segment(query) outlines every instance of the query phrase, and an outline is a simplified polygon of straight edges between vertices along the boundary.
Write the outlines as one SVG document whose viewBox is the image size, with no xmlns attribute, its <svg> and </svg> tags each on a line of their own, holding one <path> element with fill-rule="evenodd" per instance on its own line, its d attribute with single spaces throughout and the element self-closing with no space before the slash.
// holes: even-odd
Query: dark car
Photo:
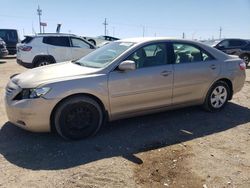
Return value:
<svg viewBox="0 0 250 188">
<path fill-rule="evenodd" d="M 3 57 L 8 55 L 8 51 L 6 47 L 6 45 L 2 38 L 0 38 L 0 57 Z"/>
<path fill-rule="evenodd" d="M 13 29 L 0 29 L 0 36 L 5 42 L 10 55 L 12 55 L 16 54 L 16 44 L 20 41 L 19 39 L 17 30 Z"/>
<path fill-rule="evenodd" d="M 250 40 L 240 39 L 223 39 L 225 40 L 221 40 L 218 44 L 217 43 L 214 47 L 230 55 L 236 55 L 238 56 L 245 61 L 245 62 L 248 66 L 250 59 Z"/>
</svg>

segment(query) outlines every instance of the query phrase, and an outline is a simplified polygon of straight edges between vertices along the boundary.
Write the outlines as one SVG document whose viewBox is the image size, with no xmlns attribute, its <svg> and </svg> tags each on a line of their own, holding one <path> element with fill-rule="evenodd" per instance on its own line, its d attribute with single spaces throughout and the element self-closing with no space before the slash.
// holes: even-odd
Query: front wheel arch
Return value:
<svg viewBox="0 0 250 188">
<path fill-rule="evenodd" d="M 62 99 L 56 104 L 51 113 L 50 118 L 50 128 L 51 132 L 56 133 L 55 125 L 54 123 L 55 113 L 58 107 L 65 101 L 72 97 L 83 96 L 88 97 L 96 101 L 100 106 L 103 113 L 103 123 L 105 123 L 108 119 L 108 113 L 103 103 L 99 98 L 94 95 L 86 93 L 76 93 L 78 94 L 73 94 L 66 97 Z"/>
</svg>

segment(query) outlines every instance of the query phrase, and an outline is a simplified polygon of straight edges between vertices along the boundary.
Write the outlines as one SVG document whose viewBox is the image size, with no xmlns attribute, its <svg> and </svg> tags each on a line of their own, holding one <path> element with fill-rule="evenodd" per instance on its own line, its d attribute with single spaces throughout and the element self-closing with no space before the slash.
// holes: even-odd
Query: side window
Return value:
<svg viewBox="0 0 250 188">
<path fill-rule="evenodd" d="M 246 42 L 242 40 L 230 40 L 229 42 L 229 46 L 232 47 L 238 47 L 246 45 Z"/>
<path fill-rule="evenodd" d="M 84 48 L 89 49 L 90 47 L 91 46 L 82 40 L 75 38 L 71 38 L 72 43 L 72 47 Z"/>
<path fill-rule="evenodd" d="M 213 60 L 214 58 L 210 55 L 204 51 L 194 46 L 187 44 L 175 43 L 177 44 L 173 44 L 173 47 L 175 55 L 175 64 L 186 63 L 200 62 L 205 61 Z"/>
<path fill-rule="evenodd" d="M 126 59 L 135 61 L 136 65 L 137 68 L 141 68 L 154 66 L 165 65 L 167 64 L 167 54 L 166 45 L 163 43 L 158 43 L 160 44 L 155 44 L 146 46 L 139 49 L 132 54 Z"/>
<path fill-rule="evenodd" d="M 69 38 L 67 37 L 44 37 L 43 39 L 43 43 L 44 43 L 56 46 L 70 47 Z"/>
</svg>

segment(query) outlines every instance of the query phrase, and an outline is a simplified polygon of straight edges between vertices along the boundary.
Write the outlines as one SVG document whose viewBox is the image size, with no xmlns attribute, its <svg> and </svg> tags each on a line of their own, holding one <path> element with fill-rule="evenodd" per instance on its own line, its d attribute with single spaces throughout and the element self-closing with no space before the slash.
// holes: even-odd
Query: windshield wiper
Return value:
<svg viewBox="0 0 250 188">
<path fill-rule="evenodd" d="M 82 66 L 82 64 L 76 60 L 71 61 L 72 63 Z"/>
</svg>

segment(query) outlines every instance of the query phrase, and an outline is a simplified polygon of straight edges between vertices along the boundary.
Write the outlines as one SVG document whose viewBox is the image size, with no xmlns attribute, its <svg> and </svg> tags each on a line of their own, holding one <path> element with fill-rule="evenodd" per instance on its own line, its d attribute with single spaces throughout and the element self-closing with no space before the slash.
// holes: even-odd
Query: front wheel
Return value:
<svg viewBox="0 0 250 188">
<path fill-rule="evenodd" d="M 76 140 L 78 139 L 82 139 L 94 134 L 98 131 L 102 124 L 103 120 L 103 114 L 100 105 L 96 101 L 91 98 L 83 96 L 77 96 L 65 100 L 62 104 L 60 104 L 56 111 L 55 115 L 54 124 L 55 122 L 55 127 L 59 135 L 66 139 L 72 139 Z"/>
<path fill-rule="evenodd" d="M 221 82 L 216 82 L 209 90 L 207 95 L 203 106 L 206 110 L 211 111 L 217 111 L 221 109 L 225 106 L 228 101 L 230 95 L 230 91 L 228 85 L 224 82 L 223 82 L 219 81 Z"/>
</svg>

